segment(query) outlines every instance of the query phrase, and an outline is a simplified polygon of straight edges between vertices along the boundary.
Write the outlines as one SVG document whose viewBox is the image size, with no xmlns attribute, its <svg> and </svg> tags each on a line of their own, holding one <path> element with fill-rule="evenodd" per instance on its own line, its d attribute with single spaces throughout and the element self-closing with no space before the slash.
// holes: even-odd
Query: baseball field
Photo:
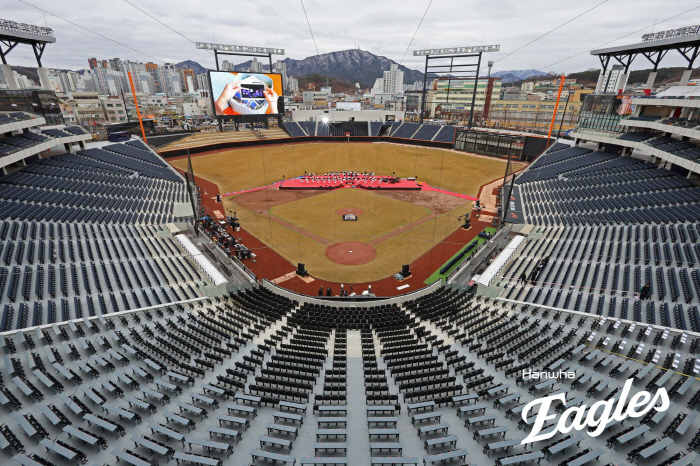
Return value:
<svg viewBox="0 0 700 466">
<path fill-rule="evenodd" d="M 349 189 L 323 190 L 281 190 L 273 187 L 232 195 L 227 194 L 271 185 L 276 182 L 308 173 L 322 174 L 334 171 L 356 171 L 403 177 L 416 176 L 418 180 L 440 189 L 476 197 L 481 185 L 503 176 L 506 161 L 454 151 L 383 143 L 308 143 L 223 151 L 191 158 L 195 175 L 216 184 L 224 200 L 224 209 L 238 212 L 242 227 L 292 263 L 303 262 L 314 277 L 334 282 L 357 283 L 379 280 L 395 274 L 403 263 L 411 263 L 460 227 L 459 217 L 472 211 L 472 201 L 441 192 Z M 171 161 L 177 168 L 186 169 L 187 160 L 183 158 Z M 355 213 L 358 221 L 343 221 L 344 213 Z M 202 192 L 203 196 L 214 197 L 216 193 Z M 512 164 L 514 170 L 521 169 L 523 164 Z"/>
</svg>

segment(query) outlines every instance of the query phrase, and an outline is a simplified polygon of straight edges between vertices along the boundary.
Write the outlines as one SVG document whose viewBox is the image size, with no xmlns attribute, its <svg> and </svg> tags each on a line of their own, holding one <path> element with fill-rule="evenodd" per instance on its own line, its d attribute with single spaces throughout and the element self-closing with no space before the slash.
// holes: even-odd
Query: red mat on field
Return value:
<svg viewBox="0 0 700 466">
<path fill-rule="evenodd" d="M 437 192 L 472 201 L 478 200 L 476 197 L 466 195 L 433 187 L 422 182 L 400 179 L 392 176 L 350 175 L 337 174 L 335 175 L 309 175 L 282 181 L 275 182 L 269 185 L 224 194 L 223 196 L 231 196 L 260 190 L 268 188 L 289 189 L 321 189 L 331 190 L 345 188 L 380 189 L 385 190 L 419 190 Z"/>
<path fill-rule="evenodd" d="M 348 188 L 381 189 L 420 190 L 421 188 L 416 181 L 410 180 L 404 180 L 389 176 L 355 175 L 348 175 L 339 174 L 335 175 L 310 175 L 283 181 L 278 189 L 329 189 Z"/>
</svg>

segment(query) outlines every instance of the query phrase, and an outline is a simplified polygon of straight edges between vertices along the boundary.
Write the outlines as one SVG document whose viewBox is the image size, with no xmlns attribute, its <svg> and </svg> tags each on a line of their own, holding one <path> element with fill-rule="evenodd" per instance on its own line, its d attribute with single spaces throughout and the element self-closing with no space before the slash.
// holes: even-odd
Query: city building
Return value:
<svg viewBox="0 0 700 466">
<path fill-rule="evenodd" d="M 133 81 L 136 92 L 150 94 L 155 92 L 155 87 L 153 83 L 153 78 L 147 69 L 145 64 L 138 61 L 133 62 L 128 60 L 121 62 L 120 69 L 114 71 L 121 71 L 122 80 L 122 88 L 126 93 L 130 88 L 130 84 L 128 81 L 128 73 L 130 73 Z"/>
<path fill-rule="evenodd" d="M 286 68 L 286 63 L 280 60 L 277 60 L 273 67 L 272 73 L 276 73 L 281 74 L 282 81 L 284 90 L 287 91 L 289 90 L 289 85 L 287 73 Z"/>
<path fill-rule="evenodd" d="M 290 93 L 294 93 L 299 92 L 299 86 L 298 79 L 292 76 L 288 77 L 287 82 L 286 92 Z"/>
<path fill-rule="evenodd" d="M 72 105 L 77 123 L 83 126 L 96 128 L 99 124 L 106 122 L 105 115 L 101 101 L 97 92 L 75 92 L 70 94 L 68 101 Z"/>
<path fill-rule="evenodd" d="M 126 108 L 125 104 L 121 97 L 102 96 L 100 100 L 106 121 L 111 122 L 123 122 L 128 120 Z"/>
<path fill-rule="evenodd" d="M 197 91 L 196 83 L 196 79 L 194 74 L 194 70 L 190 68 L 191 69 L 181 69 L 181 89 L 185 92 L 191 93 Z"/>
<path fill-rule="evenodd" d="M 404 92 L 403 79 L 404 73 L 399 69 L 399 65 L 395 64 L 391 64 L 390 70 L 383 72 L 383 78 L 376 78 L 372 91 L 372 95 L 383 94 L 400 94 Z"/>
<path fill-rule="evenodd" d="M 74 125 L 78 124 L 73 105 L 67 102 L 60 102 L 59 106 L 60 106 L 61 113 L 63 120 L 66 125 Z"/>
<path fill-rule="evenodd" d="M 13 75 L 14 79 L 17 84 L 18 89 L 33 89 L 38 87 L 33 80 L 22 74 L 13 71 Z"/>
<path fill-rule="evenodd" d="M 547 133 L 550 125 L 556 102 L 548 100 L 517 100 L 495 100 L 491 102 L 488 118 L 485 122 L 485 126 L 495 128 L 530 132 Z M 579 114 L 581 110 L 583 97 L 593 92 L 592 90 L 578 90 L 567 94 L 563 93 L 557 111 L 557 115 L 554 127 L 555 135 L 561 126 L 561 132 L 574 128 L 579 120 Z"/>
<path fill-rule="evenodd" d="M 328 103 L 329 93 L 320 91 L 311 90 L 302 92 L 304 106 L 309 106 L 314 109 L 328 108 Z"/>
<path fill-rule="evenodd" d="M 521 85 L 521 90 L 524 91 L 529 92 L 533 92 L 535 87 L 535 83 L 533 82 L 526 82 Z"/>
<path fill-rule="evenodd" d="M 501 100 L 527 100 L 528 92 L 524 90 L 518 89 L 514 87 L 502 89 L 501 88 L 500 97 Z"/>
<path fill-rule="evenodd" d="M 179 95 L 183 92 L 181 85 L 179 69 L 172 63 L 164 63 L 163 66 L 159 66 L 157 71 L 162 92 L 169 96 L 175 96 Z"/>
<path fill-rule="evenodd" d="M 262 62 L 259 62 L 256 57 L 253 57 L 253 59 L 251 62 L 249 70 L 253 73 L 262 73 L 263 71 L 263 66 Z"/>
<path fill-rule="evenodd" d="M 474 100 L 474 116 L 479 119 L 488 118 L 488 114 L 492 100 L 500 94 L 502 80 L 498 78 L 478 78 L 475 94 L 474 90 L 475 79 L 455 79 L 447 77 L 440 77 L 431 83 L 434 93 L 426 103 L 431 115 L 435 118 L 446 120 L 455 120 L 462 121 L 468 118 L 471 112 L 472 100 Z"/>
<path fill-rule="evenodd" d="M 609 93 L 618 93 L 618 91 L 623 91 L 626 85 L 627 76 L 624 72 L 624 67 L 621 65 L 613 65 L 610 69 L 600 75 L 597 85 L 595 90 L 596 94 Z"/>
<path fill-rule="evenodd" d="M 149 62 L 145 64 L 146 71 L 148 72 L 151 77 L 153 84 L 154 89 L 154 93 L 163 93 L 162 87 L 160 81 L 160 76 L 158 72 L 159 68 L 157 64 Z"/>
<path fill-rule="evenodd" d="M 411 84 L 403 84 L 404 92 L 409 91 L 414 91 L 418 90 L 422 91 L 423 87 L 423 81 L 418 81 L 418 80 Z"/>
<path fill-rule="evenodd" d="M 209 86 L 208 75 L 206 74 L 199 74 L 195 76 L 196 83 L 196 87 L 198 91 L 202 91 L 206 90 L 208 94 L 209 90 Z"/>
</svg>

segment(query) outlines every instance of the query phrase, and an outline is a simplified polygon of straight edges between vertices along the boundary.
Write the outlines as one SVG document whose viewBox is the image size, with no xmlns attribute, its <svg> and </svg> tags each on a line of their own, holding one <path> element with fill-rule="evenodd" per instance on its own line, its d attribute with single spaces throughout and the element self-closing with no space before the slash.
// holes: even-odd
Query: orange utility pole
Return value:
<svg viewBox="0 0 700 466">
<path fill-rule="evenodd" d="M 556 102 L 552 118 L 550 125 L 547 141 L 547 145 L 549 146 L 549 140 L 550 140 L 553 129 L 558 108 L 558 106 L 560 102 L 561 95 L 563 88 L 565 78 L 565 74 L 561 76 L 561 81 Z"/>
<path fill-rule="evenodd" d="M 133 97 L 137 112 L 137 114 L 144 142 L 147 143 L 147 141 L 142 121 L 135 91 L 135 89 L 132 77 L 131 72 L 128 72 L 128 75 Z M 550 131 L 551 133 L 551 129 L 550 127 Z"/>
</svg>

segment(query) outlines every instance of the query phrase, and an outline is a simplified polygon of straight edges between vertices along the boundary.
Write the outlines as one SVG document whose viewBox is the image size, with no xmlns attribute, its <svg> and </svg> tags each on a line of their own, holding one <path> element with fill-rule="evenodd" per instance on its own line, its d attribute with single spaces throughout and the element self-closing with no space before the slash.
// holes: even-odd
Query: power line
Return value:
<svg viewBox="0 0 700 466">
<path fill-rule="evenodd" d="M 196 42 L 190 39 L 184 35 L 163 22 L 127 0 L 123 0 L 128 4 L 135 8 L 167 28 L 179 35 L 190 42 L 196 45 Z M 212 55 L 214 54 L 209 50 L 204 50 Z"/>
<path fill-rule="evenodd" d="M 602 5 L 608 2 L 610 0 L 604 0 L 591 8 L 579 14 L 565 22 L 545 33 L 536 38 L 524 45 L 518 48 L 501 58 L 497 60 L 497 62 L 501 61 L 537 41 L 553 32 L 570 23 L 580 17 Z"/>
<path fill-rule="evenodd" d="M 700 5 L 669 17 L 661 21 L 656 21 L 652 24 L 641 28 L 597 46 L 587 50 L 581 52 L 564 59 L 545 66 L 537 69 L 542 72 L 544 69 L 569 60 L 573 58 L 589 52 L 595 49 L 602 47 L 611 43 L 629 36 L 640 32 L 648 28 L 656 25 L 670 20 L 687 13 L 695 10 L 700 9 Z"/>
<path fill-rule="evenodd" d="M 138 53 L 146 56 L 154 60 L 159 62 L 164 63 L 164 61 L 156 58 L 146 53 L 140 51 L 132 47 L 122 43 L 116 40 L 94 31 L 62 17 L 43 9 L 32 4 L 24 0 L 17 0 L 40 11 L 55 17 L 75 26 L 110 41 L 129 49 Z"/>
<path fill-rule="evenodd" d="M 433 0 L 431 0 L 423 15 L 415 32 L 414 33 L 412 38 L 408 45 L 406 50 L 399 64 L 400 65 L 402 64 L 409 49 L 421 25 L 426 16 L 429 9 L 433 2 Z"/>
<path fill-rule="evenodd" d="M 315 39 L 305 8 L 304 3 L 303 5 L 303 0 L 300 0 L 306 19 L 311 35 L 317 54 L 318 55 L 320 55 Z"/>
</svg>

